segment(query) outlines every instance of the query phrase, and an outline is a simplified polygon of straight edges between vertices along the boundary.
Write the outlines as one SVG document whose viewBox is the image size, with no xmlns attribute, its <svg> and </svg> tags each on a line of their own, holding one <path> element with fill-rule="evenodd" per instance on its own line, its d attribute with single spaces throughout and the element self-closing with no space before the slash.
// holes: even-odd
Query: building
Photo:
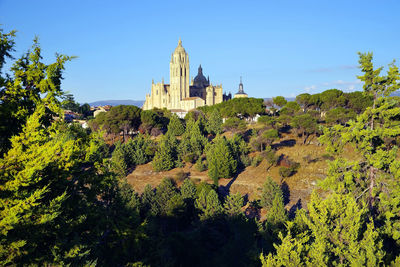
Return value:
<svg viewBox="0 0 400 267">
<path fill-rule="evenodd" d="M 238 92 L 234 95 L 234 98 L 246 98 L 249 96 L 244 92 L 243 88 L 242 77 L 240 77 L 240 81 L 239 88 Z"/>
<path fill-rule="evenodd" d="M 182 41 L 179 40 L 178 45 L 172 55 L 170 63 L 170 84 L 165 84 L 163 79 L 161 83 L 154 83 L 154 79 L 152 82 L 150 94 L 147 94 L 143 108 L 145 110 L 156 108 L 166 108 L 173 111 L 174 110 L 187 111 L 206 105 L 212 105 L 220 103 L 230 96 L 223 95 L 222 85 L 211 85 L 209 78 L 204 77 L 201 65 L 199 66 L 197 76 L 189 83 L 189 57 L 182 45 Z"/>
</svg>

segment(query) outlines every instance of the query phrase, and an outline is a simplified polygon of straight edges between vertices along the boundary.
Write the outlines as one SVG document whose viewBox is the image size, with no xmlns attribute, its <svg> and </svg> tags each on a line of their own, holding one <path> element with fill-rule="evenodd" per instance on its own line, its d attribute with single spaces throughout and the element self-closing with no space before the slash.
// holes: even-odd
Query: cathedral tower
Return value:
<svg viewBox="0 0 400 267">
<path fill-rule="evenodd" d="M 182 46 L 182 42 L 180 38 L 178 44 L 178 45 L 172 55 L 170 65 L 170 99 L 169 103 L 171 109 L 181 109 L 180 102 L 183 99 L 190 97 L 189 86 L 189 60 L 188 55 L 185 50 Z"/>
</svg>

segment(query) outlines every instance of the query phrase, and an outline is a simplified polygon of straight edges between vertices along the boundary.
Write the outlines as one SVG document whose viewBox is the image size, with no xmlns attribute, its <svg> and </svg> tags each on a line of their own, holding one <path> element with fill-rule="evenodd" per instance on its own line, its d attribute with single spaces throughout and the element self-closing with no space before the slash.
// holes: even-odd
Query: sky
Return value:
<svg viewBox="0 0 400 267">
<path fill-rule="evenodd" d="M 251 97 L 271 97 L 279 95 L 293 97 L 303 92 L 316 93 L 332 88 L 348 91 L 361 90 L 363 85 L 356 79 L 361 73 L 358 67 L 358 52 L 373 52 L 375 66 L 386 66 L 394 60 L 400 61 L 400 0 L 309 1 L 305 0 L 249 1 L 167 1 L 37 0 L 0 0 L 0 26 L 4 31 L 17 30 L 15 58 L 19 57 L 31 47 L 33 38 L 38 35 L 45 63 L 54 62 L 55 52 L 78 57 L 67 64 L 62 88 L 74 95 L 76 100 L 81 103 L 102 100 L 144 100 L 151 87 L 152 80 L 169 82 L 169 64 L 171 57 L 180 37 L 189 57 L 191 77 L 195 77 L 200 63 L 203 68 L 203 72 L 214 85 L 222 84 L 224 92 L 237 93 L 240 76 L 243 77 L 244 90 Z"/>
</svg>

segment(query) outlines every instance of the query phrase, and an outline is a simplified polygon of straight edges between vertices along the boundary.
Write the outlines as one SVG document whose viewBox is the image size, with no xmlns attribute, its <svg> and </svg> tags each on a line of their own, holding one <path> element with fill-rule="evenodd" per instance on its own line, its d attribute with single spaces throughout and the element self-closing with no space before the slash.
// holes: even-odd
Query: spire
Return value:
<svg viewBox="0 0 400 267">
<path fill-rule="evenodd" d="M 198 70 L 198 73 L 199 75 L 202 74 L 202 68 L 200 63 Z"/>
<path fill-rule="evenodd" d="M 182 46 L 182 42 L 180 37 L 179 36 L 178 46 Z"/>
<path fill-rule="evenodd" d="M 240 81 L 238 94 L 245 94 L 243 89 L 242 76 L 240 76 Z"/>
</svg>

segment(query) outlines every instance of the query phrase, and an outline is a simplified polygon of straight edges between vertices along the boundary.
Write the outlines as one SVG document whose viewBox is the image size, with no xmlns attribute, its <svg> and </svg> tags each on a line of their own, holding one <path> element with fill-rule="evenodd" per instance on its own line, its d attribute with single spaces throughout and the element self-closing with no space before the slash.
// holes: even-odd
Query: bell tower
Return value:
<svg viewBox="0 0 400 267">
<path fill-rule="evenodd" d="M 181 100 L 190 96 L 189 87 L 189 60 L 188 55 L 185 50 L 182 46 L 182 42 L 180 38 L 178 44 L 178 45 L 172 55 L 170 63 L 170 95 L 171 99 L 169 104 L 171 109 L 181 109 L 180 102 Z"/>
</svg>

